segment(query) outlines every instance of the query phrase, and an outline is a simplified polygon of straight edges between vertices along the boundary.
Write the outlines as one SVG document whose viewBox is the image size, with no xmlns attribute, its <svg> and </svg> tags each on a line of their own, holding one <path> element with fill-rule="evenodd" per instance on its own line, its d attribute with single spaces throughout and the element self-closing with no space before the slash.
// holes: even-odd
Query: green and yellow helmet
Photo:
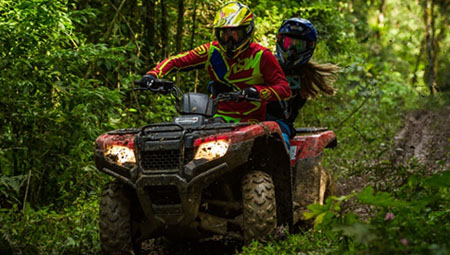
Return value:
<svg viewBox="0 0 450 255">
<path fill-rule="evenodd" d="M 237 2 L 230 2 L 221 7 L 221 8 L 217 13 L 213 25 L 215 31 L 215 35 L 219 43 L 221 50 L 230 58 L 234 58 L 236 57 L 248 48 L 251 42 L 254 29 L 254 19 L 253 14 L 247 6 Z"/>
</svg>

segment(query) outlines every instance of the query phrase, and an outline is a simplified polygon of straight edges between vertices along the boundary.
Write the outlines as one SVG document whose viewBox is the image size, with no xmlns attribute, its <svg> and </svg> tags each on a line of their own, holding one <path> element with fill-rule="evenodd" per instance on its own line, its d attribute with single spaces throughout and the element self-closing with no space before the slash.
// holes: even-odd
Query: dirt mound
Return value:
<svg viewBox="0 0 450 255">
<path fill-rule="evenodd" d="M 411 175 L 428 176 L 450 169 L 450 107 L 438 110 L 416 110 L 407 114 L 405 118 L 405 124 L 395 137 L 395 141 L 390 153 L 387 156 L 388 161 L 384 160 L 377 162 L 372 162 L 366 171 L 344 178 L 337 183 L 338 195 L 348 195 L 354 191 L 359 192 L 369 185 L 373 187 L 378 191 L 383 191 L 394 192 L 400 187 L 406 183 Z M 356 198 L 352 198 L 343 205 L 344 212 L 352 212 L 358 215 L 362 220 L 366 220 L 370 218 L 373 212 L 370 206 L 361 204 L 356 202 Z"/>
<path fill-rule="evenodd" d="M 450 167 L 450 155 L 449 151 L 450 147 L 450 107 L 438 110 L 439 111 L 421 110 L 417 110 L 410 113 L 406 116 L 405 125 L 395 138 L 395 146 L 394 151 L 391 155 L 391 161 L 395 164 L 405 164 L 412 158 L 417 159 L 418 163 L 427 167 L 429 170 L 428 175 Z"/>
</svg>

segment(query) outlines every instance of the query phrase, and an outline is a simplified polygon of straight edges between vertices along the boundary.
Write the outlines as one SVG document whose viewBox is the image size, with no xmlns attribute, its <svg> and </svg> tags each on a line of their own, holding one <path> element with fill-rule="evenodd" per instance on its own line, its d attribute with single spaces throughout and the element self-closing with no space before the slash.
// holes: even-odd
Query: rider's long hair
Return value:
<svg viewBox="0 0 450 255">
<path fill-rule="evenodd" d="M 339 66 L 329 63 L 323 64 L 319 64 L 313 61 L 310 61 L 302 65 L 297 68 L 296 72 L 300 77 L 300 82 L 301 86 L 300 93 L 300 98 L 307 99 L 316 97 L 319 91 L 320 91 L 328 95 L 332 95 L 336 92 L 332 85 L 337 79 L 337 73 L 339 70 Z"/>
</svg>

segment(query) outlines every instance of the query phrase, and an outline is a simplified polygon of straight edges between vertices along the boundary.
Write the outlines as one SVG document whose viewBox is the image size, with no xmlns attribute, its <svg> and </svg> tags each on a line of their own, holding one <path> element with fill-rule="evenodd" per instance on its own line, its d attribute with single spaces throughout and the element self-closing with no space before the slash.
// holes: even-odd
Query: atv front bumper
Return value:
<svg viewBox="0 0 450 255">
<path fill-rule="evenodd" d="M 243 165 L 247 162 L 252 150 L 254 140 L 248 140 L 242 142 L 230 145 L 226 154 L 222 157 L 211 161 L 201 160 L 193 160 L 184 165 L 182 169 L 162 170 L 154 171 L 144 170 L 136 165 L 120 166 L 103 156 L 103 150 L 97 149 L 95 152 L 95 159 L 97 167 L 102 171 L 117 178 L 131 186 L 136 192 L 137 197 L 146 219 L 145 222 L 149 223 L 143 228 L 146 237 L 162 234 L 160 232 L 176 234 L 182 229 L 191 237 L 195 239 L 199 238 L 200 233 L 197 230 L 201 223 L 198 219 L 202 195 L 203 190 L 214 181 L 218 179 L 225 174 L 234 171 L 239 171 L 239 166 Z"/>
</svg>

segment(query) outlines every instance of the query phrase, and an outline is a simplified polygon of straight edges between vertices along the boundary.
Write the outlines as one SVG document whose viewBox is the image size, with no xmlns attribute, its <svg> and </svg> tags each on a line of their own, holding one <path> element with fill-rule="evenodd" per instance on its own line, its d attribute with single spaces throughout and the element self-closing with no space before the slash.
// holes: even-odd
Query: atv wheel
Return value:
<svg viewBox="0 0 450 255">
<path fill-rule="evenodd" d="M 252 171 L 244 177 L 242 186 L 243 208 L 244 241 L 249 242 L 253 239 L 262 241 L 266 240 L 269 236 L 274 234 L 277 226 L 276 204 L 275 189 L 271 176 L 264 172 L 260 171 Z"/>
<path fill-rule="evenodd" d="M 118 254 L 140 254 L 140 243 L 133 242 L 131 208 L 131 199 L 132 191 L 129 187 L 122 183 L 116 182 L 112 182 L 105 185 L 102 192 L 100 202 L 100 214 L 99 221 L 100 233 L 101 249 L 103 254 Z"/>
</svg>

